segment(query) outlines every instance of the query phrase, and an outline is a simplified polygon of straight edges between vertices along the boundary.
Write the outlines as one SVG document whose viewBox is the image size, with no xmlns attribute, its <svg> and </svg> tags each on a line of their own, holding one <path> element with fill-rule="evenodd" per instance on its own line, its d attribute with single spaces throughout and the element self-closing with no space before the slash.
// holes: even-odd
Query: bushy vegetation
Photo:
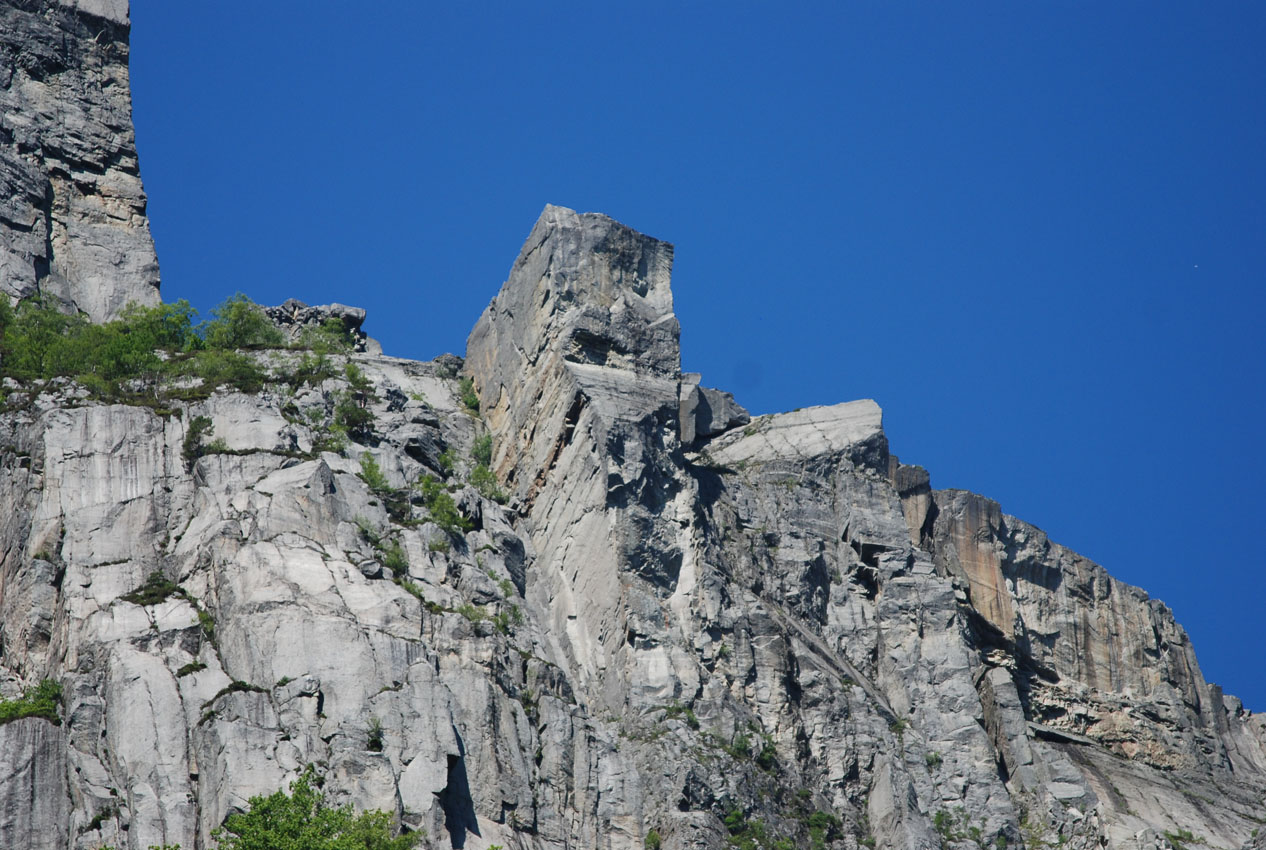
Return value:
<svg viewBox="0 0 1266 850">
<path fill-rule="evenodd" d="M 480 407 L 480 402 L 477 394 L 474 388 L 473 380 L 469 377 L 462 377 L 459 383 L 460 399 L 468 411 L 475 414 L 479 413 Z"/>
<path fill-rule="evenodd" d="M 507 501 L 507 496 L 500 488 L 495 475 L 487 465 L 479 464 L 472 469 L 468 478 L 469 483 L 484 497 L 493 501 L 503 504 Z"/>
<path fill-rule="evenodd" d="M 156 605 L 173 595 L 184 596 L 184 591 L 176 584 L 167 579 L 161 571 L 153 571 L 139 588 L 120 597 L 124 601 L 143 606 Z"/>
<path fill-rule="evenodd" d="M 450 534 L 464 533 L 472 528 L 472 522 L 461 513 L 451 495 L 446 491 L 441 481 L 427 474 L 418 484 L 425 505 L 433 521 L 441 528 Z"/>
<path fill-rule="evenodd" d="M 239 292 L 212 310 L 212 319 L 197 324 L 197 311 L 185 300 L 148 307 L 130 305 L 117 320 L 94 325 L 83 314 L 67 314 L 52 299 L 30 298 L 13 307 L 0 298 L 0 377 L 37 385 L 56 378 L 72 379 L 101 400 L 154 405 L 205 398 L 218 387 L 227 386 L 245 392 L 258 392 L 268 381 L 314 385 L 339 374 L 329 355 L 350 352 L 353 339 L 341 321 L 331 318 L 319 327 L 306 329 L 295 347 L 305 351 L 298 359 L 282 364 L 278 374 L 271 374 L 247 351 L 285 347 L 284 336 L 260 307 Z M 373 394 L 369 383 L 354 365 L 348 364 L 347 375 L 351 388 L 337 399 L 334 419 L 346 434 L 362 435 L 372 426 L 372 415 L 366 408 Z"/>
<path fill-rule="evenodd" d="M 182 445 L 182 457 L 187 471 L 191 470 L 193 466 L 199 458 L 207 454 L 219 451 L 227 451 L 228 447 L 223 440 L 219 439 L 206 442 L 207 438 L 212 436 L 214 432 L 214 426 L 211 418 L 204 416 L 194 416 L 190 420 Z"/>
<path fill-rule="evenodd" d="M 795 844 L 790 838 L 781 838 L 770 835 L 765 823 L 758 819 L 748 819 L 740 809 L 732 809 L 722 821 L 730 835 L 730 844 L 742 850 L 795 850 Z"/>
<path fill-rule="evenodd" d="M 472 446 L 471 457 L 477 464 L 487 466 L 491 464 L 492 450 L 492 438 L 490 434 L 485 434 L 475 440 Z"/>
<path fill-rule="evenodd" d="M 947 847 L 957 842 L 970 841 L 980 847 L 985 847 L 984 836 L 982 825 L 973 824 L 969 815 L 963 807 L 959 806 L 952 812 L 946 809 L 941 809 L 936 812 L 933 818 L 933 824 L 940 838 L 943 847 Z"/>
<path fill-rule="evenodd" d="M 361 469 L 359 476 L 373 493 L 381 494 L 391 489 L 388 481 L 380 466 L 372 454 L 366 452 L 361 455 L 360 462 Z"/>
<path fill-rule="evenodd" d="M 59 683 L 45 679 L 35 686 L 24 691 L 20 698 L 13 700 L 0 700 L 0 724 L 28 717 L 40 717 L 48 720 L 55 725 L 60 725 L 61 721 L 57 711 L 62 691 Z"/>
<path fill-rule="evenodd" d="M 417 833 L 393 836 L 390 815 L 382 811 L 355 812 L 351 806 L 333 807 L 325 801 L 315 769 L 309 766 L 297 781 L 290 785 L 290 794 L 280 790 L 268 796 L 251 797 L 248 812 L 229 816 L 223 828 L 212 834 L 221 850 L 406 850 L 415 846 L 421 836 Z"/>
<path fill-rule="evenodd" d="M 282 335 L 258 306 L 239 293 L 212 310 L 214 319 L 195 325 L 196 310 L 185 300 L 148 307 L 130 305 L 118 320 L 96 325 L 80 314 L 65 314 L 51 301 L 33 297 L 12 308 L 4 298 L 0 304 L 0 375 L 26 383 L 62 377 L 74 379 L 96 396 L 111 399 L 188 395 L 190 387 L 167 387 L 197 378 L 206 392 L 225 384 L 247 391 L 257 391 L 268 376 L 252 359 L 237 350 L 282 345 Z"/>
<path fill-rule="evenodd" d="M 230 350 L 281 346 L 284 340 L 281 332 L 264 313 L 262 309 L 243 294 L 237 293 L 211 310 L 214 319 L 198 325 L 199 334 L 208 349 Z"/>
</svg>

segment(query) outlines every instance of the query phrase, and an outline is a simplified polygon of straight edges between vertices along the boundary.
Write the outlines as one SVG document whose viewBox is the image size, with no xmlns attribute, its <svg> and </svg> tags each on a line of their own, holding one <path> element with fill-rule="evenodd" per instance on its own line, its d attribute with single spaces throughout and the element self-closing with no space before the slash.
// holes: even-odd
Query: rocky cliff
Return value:
<svg viewBox="0 0 1266 850">
<path fill-rule="evenodd" d="M 878 405 L 868 400 L 752 418 L 727 395 L 682 372 L 670 283 L 672 247 L 598 215 L 547 206 L 468 342 L 466 357 L 416 363 L 361 350 L 334 356 L 336 369 L 247 393 L 224 388 L 141 407 L 100 402 L 70 382 L 7 386 L 0 438 L 0 700 L 52 679 L 63 691 L 57 714 L 0 724 L 0 848 L 214 847 L 210 832 L 227 816 L 317 764 L 333 801 L 383 809 L 430 848 L 891 848 L 1264 846 L 1266 721 L 1204 681 L 1188 638 L 1165 607 L 976 494 L 932 489 L 928 473 L 891 455 Z M 0 11 L 41 43 L 76 44 L 69 26 L 97 21 L 125 49 L 126 18 L 100 7 L 13 3 Z M 79 266 L 101 288 L 75 301 L 119 306 L 135 294 L 107 272 L 153 259 L 147 238 L 136 255 Z M 363 313 L 288 305 L 269 312 L 284 327 L 334 314 L 358 327 Z M 279 348 L 250 354 L 277 374 L 293 376 L 300 353 Z M 330 427 L 350 399 L 370 414 L 345 442 Z M 48 133 L 31 102 L 3 118 Z M 9 218 L 0 227 L 12 246 L 25 232 Z M 30 293 L 24 278 L 5 277 L 12 293 Z"/>
<path fill-rule="evenodd" d="M 130 301 L 151 305 L 158 301 L 158 268 L 148 224 L 135 147 L 127 62 L 129 23 L 127 0 L 6 0 L 0 3 L 0 293 L 23 298 L 38 291 L 73 305 L 98 321 L 115 317 Z"/>
</svg>

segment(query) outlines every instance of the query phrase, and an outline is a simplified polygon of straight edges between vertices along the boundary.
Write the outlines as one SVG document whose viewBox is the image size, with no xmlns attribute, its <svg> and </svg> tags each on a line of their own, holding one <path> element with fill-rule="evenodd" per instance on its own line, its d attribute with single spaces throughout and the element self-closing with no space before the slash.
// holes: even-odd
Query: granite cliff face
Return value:
<svg viewBox="0 0 1266 850">
<path fill-rule="evenodd" d="M 752 418 L 729 396 L 682 372 L 669 283 L 673 248 L 604 217 L 547 206 L 468 342 L 467 356 L 420 363 L 382 356 L 371 343 L 340 357 L 364 374 L 243 393 L 225 389 L 167 409 L 101 404 L 70 383 L 9 387 L 0 438 L 0 699 L 49 677 L 63 688 L 59 725 L 34 717 L 0 725 L 0 848 L 214 847 L 210 832 L 252 795 L 274 791 L 316 763 L 334 800 L 387 811 L 431 848 L 539 850 L 665 848 L 1138 848 L 1266 846 L 1266 721 L 1204 681 L 1189 640 L 1167 608 L 974 493 L 931 489 L 928 473 L 891 455 L 878 405 L 868 400 Z M 115 21 L 114 37 L 126 37 L 126 16 L 114 6 L 16 4 L 0 12 L 15 22 Z M 75 301 L 114 306 L 138 297 L 111 258 L 80 275 L 99 286 Z M 333 409 L 355 394 L 374 422 L 339 451 L 326 429 Z M 268 312 L 287 331 L 331 315 L 359 329 L 363 312 L 290 303 Z M 299 354 L 276 350 L 251 355 L 283 371 Z M 19 111 L 34 134 L 51 132 L 28 101 Z M 6 218 L 0 229 L 11 246 L 26 232 Z M 121 264 L 153 260 L 149 239 Z M 195 436 L 200 416 L 213 423 L 215 442 Z M 10 293 L 33 291 L 5 271 Z"/>
<path fill-rule="evenodd" d="M 12 297 L 26 297 L 38 291 L 74 305 L 98 322 L 115 317 L 127 303 L 157 304 L 159 277 L 136 156 L 127 65 L 129 22 L 127 0 L 8 0 L 0 3 L 0 292 Z"/>
</svg>

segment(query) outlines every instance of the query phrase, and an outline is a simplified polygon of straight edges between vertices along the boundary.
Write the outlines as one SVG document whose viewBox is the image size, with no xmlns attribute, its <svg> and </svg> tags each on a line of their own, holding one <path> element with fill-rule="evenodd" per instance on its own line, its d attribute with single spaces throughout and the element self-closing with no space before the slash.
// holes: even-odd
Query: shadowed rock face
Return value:
<svg viewBox="0 0 1266 850">
<path fill-rule="evenodd" d="M 97 322 L 114 318 L 127 303 L 157 304 L 159 277 L 137 162 L 127 68 L 129 21 L 126 0 L 6 0 L 0 3 L 0 293 L 21 299 L 40 291 L 75 305 Z"/>
</svg>

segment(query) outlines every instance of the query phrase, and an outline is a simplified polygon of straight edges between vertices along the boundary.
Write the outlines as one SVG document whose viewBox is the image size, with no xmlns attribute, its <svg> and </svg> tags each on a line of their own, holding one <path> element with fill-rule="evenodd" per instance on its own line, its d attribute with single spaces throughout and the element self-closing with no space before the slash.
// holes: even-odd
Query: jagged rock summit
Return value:
<svg viewBox="0 0 1266 850">
<path fill-rule="evenodd" d="M 930 474 L 891 455 L 879 407 L 869 399 L 752 418 L 727 394 L 682 371 L 669 282 L 673 248 L 602 216 L 547 206 L 499 292 L 472 331 L 466 356 L 419 363 L 384 356 L 360 335 L 361 311 L 292 301 L 268 313 L 288 335 L 337 318 L 364 348 L 317 358 L 282 349 L 247 352 L 276 377 L 252 391 L 185 383 L 151 405 L 105 403 L 70 381 L 7 383 L 0 440 L 0 718 L 44 680 L 61 688 L 54 708 L 0 724 L 0 849 L 210 848 L 223 820 L 316 764 L 331 802 L 380 809 L 436 850 L 901 848 L 1233 848 L 1266 846 L 1266 722 L 1204 680 L 1189 640 L 1168 609 L 979 495 L 931 488 Z M 0 220 L 13 296 L 53 287 L 102 320 L 131 292 L 117 272 L 149 263 L 128 128 L 108 141 L 84 137 L 79 162 L 98 163 L 69 219 L 45 203 L 72 165 L 39 171 L 66 140 L 3 149 L 0 174 L 31 179 Z M 23 139 L 59 139 L 40 79 L 115 67 L 109 102 L 120 104 L 117 44 L 126 47 L 126 7 L 120 2 L 0 3 L 13 67 L 3 127 L 25 126 Z M 98 25 L 114 53 L 75 41 Z M 77 228 L 103 208 L 132 212 Z M 116 237 L 140 247 L 98 252 Z"/>
</svg>

